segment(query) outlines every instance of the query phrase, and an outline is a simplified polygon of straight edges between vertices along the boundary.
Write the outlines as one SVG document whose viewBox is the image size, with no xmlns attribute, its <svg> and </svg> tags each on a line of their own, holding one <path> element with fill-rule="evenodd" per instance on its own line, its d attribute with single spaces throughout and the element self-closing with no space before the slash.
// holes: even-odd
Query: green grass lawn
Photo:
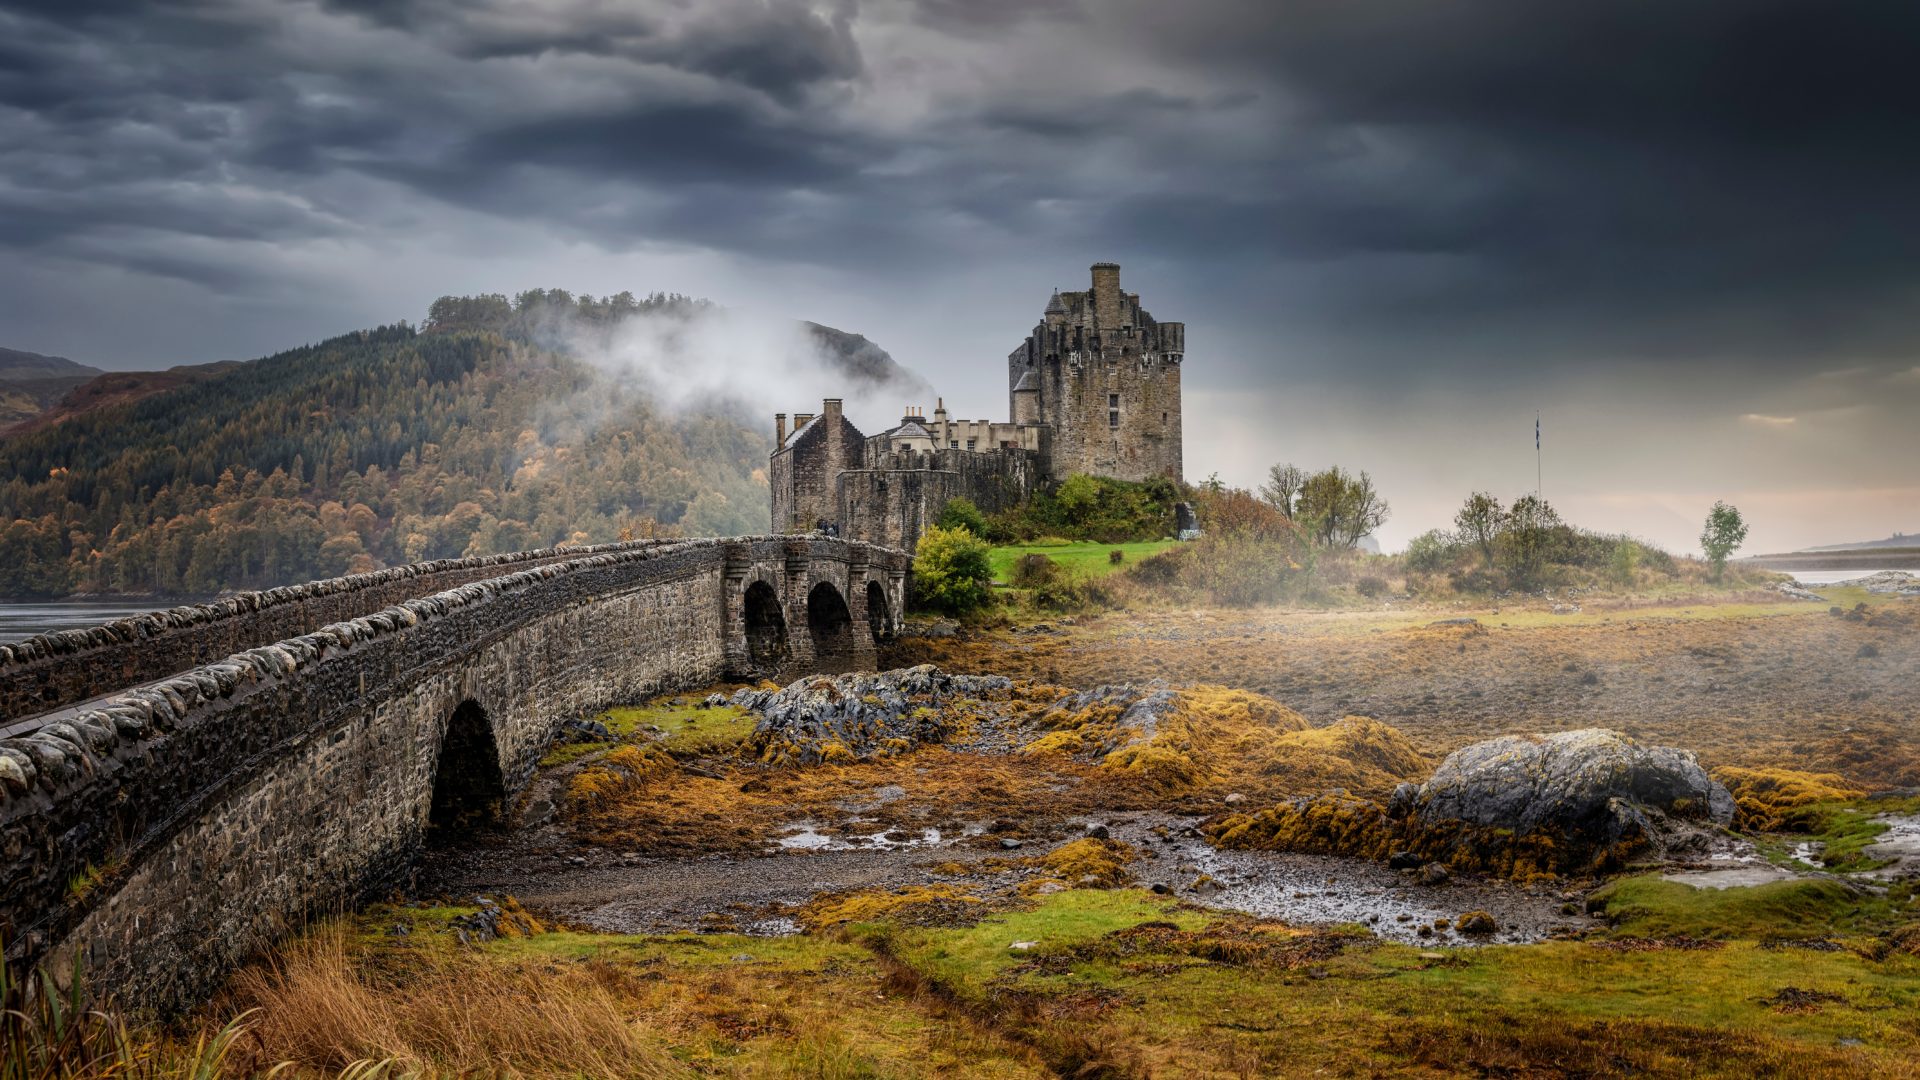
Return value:
<svg viewBox="0 0 1920 1080">
<path fill-rule="evenodd" d="M 1113 544 L 1077 542 L 1060 545 L 1029 544 L 993 547 L 990 557 L 994 581 L 1005 582 L 1010 580 L 1015 562 L 1022 556 L 1035 553 L 1045 555 L 1059 565 L 1070 575 L 1081 578 L 1097 578 L 1125 568 L 1176 545 L 1178 541 L 1162 540 Z M 1124 552 L 1124 560 L 1117 564 L 1110 562 L 1110 553 L 1116 550 Z"/>
<path fill-rule="evenodd" d="M 638 706 L 622 706 L 609 709 L 597 718 L 616 738 L 617 742 L 556 742 L 542 759 L 541 766 L 555 766 L 597 754 L 623 743 L 651 744 L 681 759 L 732 752 L 752 731 L 755 720 L 749 712 L 731 705 L 703 709 L 699 704 L 706 691 L 667 695 Z M 657 727 L 664 733 L 656 735 L 646 728 Z"/>
</svg>

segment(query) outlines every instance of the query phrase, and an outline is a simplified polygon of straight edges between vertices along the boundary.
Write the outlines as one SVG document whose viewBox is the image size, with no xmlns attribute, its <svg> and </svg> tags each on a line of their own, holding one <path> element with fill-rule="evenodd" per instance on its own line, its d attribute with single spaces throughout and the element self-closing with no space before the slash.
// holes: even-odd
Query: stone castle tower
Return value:
<svg viewBox="0 0 1920 1080">
<path fill-rule="evenodd" d="M 911 551 L 920 534 L 952 498 L 965 497 L 987 512 L 1008 509 L 1076 472 L 1133 481 L 1163 476 L 1182 480 L 1180 369 L 1184 356 L 1184 323 L 1157 322 L 1141 308 L 1138 295 L 1120 291 L 1118 264 L 1096 263 L 1089 291 L 1052 294 L 1039 326 L 1008 358 L 1010 421 L 953 419 L 940 402 L 930 418 L 919 408 L 909 408 L 897 427 L 867 436 L 844 417 L 840 399 L 826 399 L 819 413 L 795 413 L 790 433 L 787 414 L 776 414 L 776 445 L 768 465 L 773 527 L 779 533 L 804 533 L 820 529 Z"/>
<path fill-rule="evenodd" d="M 1010 409 L 1014 423 L 1040 423 L 1051 429 L 1046 472 L 1056 480 L 1078 472 L 1135 481 L 1161 476 L 1182 477 L 1180 370 L 1184 356 L 1184 323 L 1155 321 L 1141 306 L 1138 294 L 1121 291 L 1119 265 L 1105 262 L 1092 265 L 1089 291 L 1055 292 L 1034 332 L 1008 358 Z"/>
</svg>

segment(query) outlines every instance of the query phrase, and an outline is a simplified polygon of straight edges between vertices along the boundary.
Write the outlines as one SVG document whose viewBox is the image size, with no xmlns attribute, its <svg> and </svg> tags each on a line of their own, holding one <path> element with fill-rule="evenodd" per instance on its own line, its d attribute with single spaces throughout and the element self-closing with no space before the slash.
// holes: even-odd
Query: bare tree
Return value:
<svg viewBox="0 0 1920 1080">
<path fill-rule="evenodd" d="M 1290 519 L 1294 517 L 1296 502 L 1307 479 L 1305 472 L 1291 463 L 1270 466 L 1268 482 L 1262 485 L 1258 492 L 1260 498 Z"/>
</svg>

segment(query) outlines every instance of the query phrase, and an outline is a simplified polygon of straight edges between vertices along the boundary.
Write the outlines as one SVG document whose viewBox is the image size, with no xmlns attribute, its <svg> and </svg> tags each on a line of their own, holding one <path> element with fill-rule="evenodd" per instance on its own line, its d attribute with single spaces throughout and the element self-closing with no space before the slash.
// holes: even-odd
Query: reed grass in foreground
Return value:
<svg viewBox="0 0 1920 1080">
<path fill-rule="evenodd" d="M 146 1071 L 118 1066 L 117 1059 L 13 1076 L 303 1076 L 1150 1077 L 1197 1076 L 1920 1077 L 1920 942 L 1897 934 L 1809 946 L 1750 936 L 1721 941 L 1621 936 L 1590 941 L 1430 950 L 1383 943 L 1354 929 L 1304 929 L 1193 908 L 1137 889 L 1059 891 L 941 926 L 898 923 L 884 904 L 828 932 L 779 939 L 721 935 L 617 936 L 551 930 L 462 948 L 444 930 L 459 908 L 386 907 L 318 928 L 236 979 L 195 1032 L 134 1031 L 127 1039 Z"/>
</svg>

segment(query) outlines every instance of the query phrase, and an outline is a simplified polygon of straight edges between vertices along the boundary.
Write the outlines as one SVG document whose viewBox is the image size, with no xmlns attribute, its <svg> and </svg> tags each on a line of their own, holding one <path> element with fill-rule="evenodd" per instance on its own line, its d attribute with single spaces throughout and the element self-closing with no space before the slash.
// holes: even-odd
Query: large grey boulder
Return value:
<svg viewBox="0 0 1920 1080">
<path fill-rule="evenodd" d="M 1491 840 L 1547 838 L 1573 859 L 1650 845 L 1657 853 L 1699 840 L 1703 826 L 1725 826 L 1736 808 L 1729 791 L 1708 776 L 1690 751 L 1644 745 L 1621 733 L 1603 729 L 1586 729 L 1543 735 L 1508 736 L 1470 745 L 1451 754 L 1424 785 L 1403 785 L 1395 792 L 1390 812 L 1394 817 L 1409 816 L 1424 830 L 1455 826 L 1462 842 L 1483 846 Z"/>
<path fill-rule="evenodd" d="M 953 730 L 957 709 L 1010 690 L 1011 680 L 998 676 L 973 676 L 946 674 L 929 664 L 881 673 L 862 673 L 804 678 L 778 690 L 740 690 L 729 702 L 760 715 L 747 745 L 765 760 L 805 763 L 862 759 L 877 754 L 901 752 L 923 744 L 943 742 Z"/>
</svg>

